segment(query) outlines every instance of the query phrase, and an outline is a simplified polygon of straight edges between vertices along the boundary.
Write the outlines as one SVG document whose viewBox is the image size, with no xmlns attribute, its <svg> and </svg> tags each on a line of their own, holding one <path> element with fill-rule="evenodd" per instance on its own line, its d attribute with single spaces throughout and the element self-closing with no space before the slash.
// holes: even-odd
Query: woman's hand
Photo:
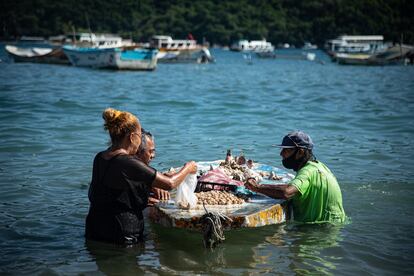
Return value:
<svg viewBox="0 0 414 276">
<path fill-rule="evenodd" d="M 184 165 L 190 169 L 190 173 L 193 174 L 197 173 L 197 165 L 195 161 L 191 161 L 187 163 Z"/>
</svg>

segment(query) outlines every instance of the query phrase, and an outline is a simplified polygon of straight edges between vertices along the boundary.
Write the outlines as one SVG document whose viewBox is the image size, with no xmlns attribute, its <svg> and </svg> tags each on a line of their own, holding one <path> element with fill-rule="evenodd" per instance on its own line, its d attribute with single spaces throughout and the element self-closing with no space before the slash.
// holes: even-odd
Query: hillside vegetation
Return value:
<svg viewBox="0 0 414 276">
<path fill-rule="evenodd" d="M 5 39 L 17 38 L 24 35 L 48 36 L 77 31 L 84 31 L 116 33 L 136 41 L 147 41 L 152 35 L 159 34 L 171 35 L 175 38 L 184 38 L 190 33 L 200 42 L 205 41 L 226 45 L 241 38 L 254 39 L 265 38 L 275 44 L 287 42 L 298 46 L 307 41 L 321 45 L 326 39 L 333 38 L 341 34 L 383 34 L 386 40 L 398 42 L 403 38 L 404 43 L 414 44 L 414 5 L 407 0 L 258 0 L 254 1 L 244 0 L 206 0 L 202 1 L 192 0 L 114 0 L 110 1 L 102 0 L 16 0 L 12 1 L 1 1 L 0 8 L 0 38 Z"/>
</svg>

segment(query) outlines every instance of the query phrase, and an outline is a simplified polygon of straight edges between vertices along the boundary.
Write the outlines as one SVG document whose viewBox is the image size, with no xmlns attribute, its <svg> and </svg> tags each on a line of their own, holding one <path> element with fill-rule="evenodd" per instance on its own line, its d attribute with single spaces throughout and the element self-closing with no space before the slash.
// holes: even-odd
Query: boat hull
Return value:
<svg viewBox="0 0 414 276">
<path fill-rule="evenodd" d="M 228 230 L 242 228 L 252 228 L 283 223 L 291 218 L 291 210 L 287 201 L 275 199 L 262 195 L 249 192 L 245 197 L 249 199 L 242 204 L 216 205 L 204 205 L 208 212 L 220 213 L 232 219 L 222 222 L 224 230 Z M 178 207 L 173 200 L 169 201 L 161 201 L 148 209 L 148 216 L 153 223 L 172 228 L 180 228 L 197 230 L 201 231 L 203 226 L 199 219 L 207 212 L 201 204 L 189 210 Z M 269 173 L 273 172 L 282 178 L 275 180 L 266 179 L 266 183 L 270 185 L 276 185 L 288 183 L 294 177 L 284 170 L 264 164 L 256 163 L 252 170 L 259 174 Z M 224 160 L 219 160 L 215 161 L 197 162 L 197 166 L 199 171 L 204 174 L 213 168 L 217 168 Z M 232 184 L 225 181 L 223 182 L 209 184 L 227 185 Z M 242 194 L 244 189 L 242 185 L 235 189 Z M 207 190 L 216 189 L 207 184 L 210 183 L 205 181 Z M 172 200 L 176 196 L 172 193 Z M 195 190 L 196 193 L 203 190 Z"/>
<path fill-rule="evenodd" d="M 130 49 L 113 48 L 109 49 L 89 48 L 80 48 L 68 46 L 64 46 L 64 51 L 73 66 L 111 69 L 122 70 L 155 70 L 157 63 L 157 50 L 151 49 L 144 49 L 140 48 Z"/>
<path fill-rule="evenodd" d="M 186 49 L 176 50 L 160 49 L 157 55 L 159 63 L 206 63 L 210 62 L 214 60 L 207 48 L 199 48 L 195 49 Z"/>
<path fill-rule="evenodd" d="M 338 62 L 338 64 L 347 65 L 366 65 L 370 56 L 371 55 L 363 54 L 336 54 L 335 57 L 336 62 Z"/>
<path fill-rule="evenodd" d="M 5 49 L 9 56 L 16 62 L 42 63 L 49 64 L 62 64 L 66 65 L 71 64 L 61 48 L 38 48 L 34 47 L 30 48 L 24 48 L 10 45 L 6 45 Z"/>
<path fill-rule="evenodd" d="M 352 54 L 338 53 L 335 55 L 335 59 L 339 64 L 348 65 L 384 65 L 403 64 L 405 59 L 409 52 L 414 50 L 414 47 L 405 45 L 401 45 L 397 46 L 394 46 L 387 49 L 378 53 L 372 54 Z"/>
<path fill-rule="evenodd" d="M 113 68 L 120 70 L 148 70 L 150 71 L 156 69 L 158 59 L 157 58 L 157 50 L 139 49 L 133 49 L 135 50 L 117 51 L 115 54 L 114 64 Z"/>
</svg>

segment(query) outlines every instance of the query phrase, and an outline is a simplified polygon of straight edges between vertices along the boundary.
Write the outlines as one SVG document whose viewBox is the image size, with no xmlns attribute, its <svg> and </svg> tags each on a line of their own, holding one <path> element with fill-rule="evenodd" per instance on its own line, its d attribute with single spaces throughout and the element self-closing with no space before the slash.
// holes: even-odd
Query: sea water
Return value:
<svg viewBox="0 0 414 276">
<path fill-rule="evenodd" d="M 361 67 L 336 65 L 318 50 L 316 61 L 253 58 L 247 62 L 240 53 L 212 49 L 216 64 L 159 64 L 154 72 L 96 70 L 66 66 L 10 62 L 2 49 L 0 70 L 0 274 L 61 274 L 65 275 L 90 274 L 210 274 L 322 274 L 340 275 L 371 274 L 414 274 L 413 180 L 414 176 L 414 66 Z M 277 144 L 288 131 L 300 129 L 308 133 L 315 142 L 315 156 L 329 166 L 337 177 L 342 189 L 345 210 L 352 222 L 341 227 L 309 226 L 287 224 L 226 232 L 226 241 L 213 251 L 204 249 L 200 233 L 163 227 L 146 222 L 146 243 L 132 248 L 122 248 L 107 244 L 84 241 L 84 223 L 89 205 L 87 195 L 94 155 L 108 146 L 109 138 L 103 128 L 102 111 L 108 107 L 130 111 L 139 117 L 143 127 L 155 135 L 157 155 L 152 165 L 160 171 L 179 166 L 190 160 L 201 161 L 223 159 L 228 149 L 264 164 L 281 167 L 279 149 L 271 146 Z"/>
</svg>

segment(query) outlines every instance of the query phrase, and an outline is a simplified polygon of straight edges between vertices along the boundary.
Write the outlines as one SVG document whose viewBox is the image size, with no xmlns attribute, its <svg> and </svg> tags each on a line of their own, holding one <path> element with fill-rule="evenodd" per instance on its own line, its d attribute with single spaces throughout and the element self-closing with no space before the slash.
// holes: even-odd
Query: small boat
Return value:
<svg viewBox="0 0 414 276">
<path fill-rule="evenodd" d="M 12 57 L 15 62 L 31 62 L 36 63 L 59 64 L 70 64 L 68 59 L 61 48 L 55 48 L 49 47 L 51 48 L 29 47 L 19 47 L 12 45 L 6 45 L 5 49 L 9 55 Z"/>
<path fill-rule="evenodd" d="M 249 51 L 257 53 L 266 53 L 273 52 L 274 50 L 274 46 L 269 42 L 264 39 L 262 40 L 254 40 L 250 41 L 246 40 L 240 40 L 235 43 L 233 43 L 230 49 L 234 51 L 249 52 Z"/>
<path fill-rule="evenodd" d="M 80 47 L 90 47 L 103 49 L 104 48 L 109 48 L 130 47 L 135 45 L 131 40 L 127 39 L 123 39 L 123 38 L 117 35 L 112 34 L 90 33 L 75 33 L 73 34 L 69 34 L 63 37 L 57 36 L 59 37 L 50 37 L 48 41 L 55 42 L 57 39 L 57 43 L 61 41 L 65 42 L 62 44 L 73 45 Z"/>
<path fill-rule="evenodd" d="M 316 57 L 316 54 L 314 53 L 305 53 L 307 52 L 303 53 L 307 60 L 312 61 L 314 61 Z"/>
<path fill-rule="evenodd" d="M 157 63 L 157 55 L 158 51 L 155 49 L 134 48 L 129 50 L 115 49 L 114 68 L 120 70 L 148 70 L 148 71 L 156 69 Z"/>
<path fill-rule="evenodd" d="M 303 48 L 302 46 L 302 50 L 314 50 L 318 49 L 318 46 L 309 42 L 305 42 Z"/>
<path fill-rule="evenodd" d="M 340 53 L 349 54 L 373 54 L 385 50 L 388 46 L 384 42 L 384 36 L 380 35 L 352 36 L 345 35 L 326 41 L 325 45 L 325 49 L 331 57 L 332 55 L 334 62 L 336 58 L 336 54 Z"/>
<path fill-rule="evenodd" d="M 262 40 L 254 40 L 250 41 L 246 40 L 240 40 L 232 44 L 231 48 L 229 48 L 233 51 L 239 51 L 245 53 L 254 53 L 257 57 L 262 58 L 276 58 L 276 56 L 275 51 L 274 53 L 275 48 L 272 44 L 264 39 Z"/>
<path fill-rule="evenodd" d="M 214 60 L 208 48 L 197 44 L 196 40 L 193 39 L 192 36 L 188 39 L 180 39 L 182 40 L 173 39 L 169 36 L 160 35 L 156 35 L 151 38 L 150 43 L 150 47 L 158 49 L 158 55 L 157 53 L 158 62 L 163 63 L 204 63 L 213 62 Z"/>
<path fill-rule="evenodd" d="M 247 195 L 248 200 L 242 204 L 236 205 L 205 205 L 205 210 L 202 204 L 189 210 L 179 208 L 173 201 L 164 202 L 160 202 L 154 205 L 149 211 L 149 217 L 152 222 L 168 227 L 177 228 L 183 228 L 197 230 L 202 230 L 202 224 L 199 219 L 206 214 L 206 209 L 210 212 L 221 213 L 232 220 L 226 222 L 224 226 L 225 230 L 240 228 L 262 227 L 261 226 L 284 223 L 290 216 L 290 212 L 286 201 L 274 199 L 262 195 L 249 192 Z M 285 171 L 278 168 L 263 164 L 255 164 L 252 170 L 255 172 L 269 175 L 273 173 L 279 176 L 278 180 L 273 180 L 265 179 L 264 182 L 275 185 L 287 183 L 294 177 Z M 204 188 L 200 189 L 196 188 L 195 192 L 211 190 L 218 190 L 213 185 L 223 186 L 223 188 L 228 186 L 233 188 L 239 193 L 246 190 L 243 185 L 238 187 L 230 184 L 203 182 Z M 205 175 L 206 172 L 216 169 L 223 160 L 198 162 L 197 165 L 201 173 Z"/>
<path fill-rule="evenodd" d="M 192 50 L 186 49 L 174 51 L 160 51 L 157 55 L 158 61 L 161 63 L 205 63 L 214 62 L 214 58 L 212 56 L 210 52 L 207 48 L 204 47 L 200 49 Z"/>
<path fill-rule="evenodd" d="M 158 51 L 155 49 L 149 49 L 129 47 L 127 48 L 94 48 L 70 46 L 64 46 L 63 50 L 68 57 L 72 65 L 82 67 L 103 68 L 123 70 L 155 70 L 157 63 L 157 58 L 156 56 Z"/>
<path fill-rule="evenodd" d="M 373 54 L 366 54 L 360 53 L 361 54 L 340 53 L 335 54 L 336 61 L 340 64 L 347 65 L 381 65 L 400 64 L 404 63 L 405 59 L 410 52 L 414 50 L 414 46 L 404 45 L 395 45 L 384 50 Z"/>
<path fill-rule="evenodd" d="M 336 53 L 335 56 L 335 60 L 339 63 L 337 64 L 350 65 L 364 65 L 368 63 L 368 60 L 371 55 L 362 53 L 355 54 L 347 53 Z"/>
</svg>

